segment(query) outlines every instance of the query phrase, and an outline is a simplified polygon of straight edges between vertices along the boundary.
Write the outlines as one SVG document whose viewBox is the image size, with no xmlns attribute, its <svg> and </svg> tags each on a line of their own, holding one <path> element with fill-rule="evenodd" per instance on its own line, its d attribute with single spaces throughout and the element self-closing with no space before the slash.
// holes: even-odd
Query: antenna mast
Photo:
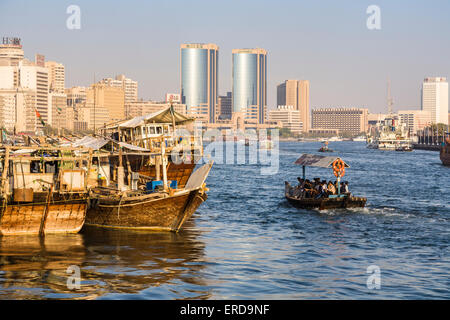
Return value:
<svg viewBox="0 0 450 320">
<path fill-rule="evenodd" d="M 388 77 L 387 90 L 387 99 L 388 113 L 390 116 L 393 112 L 392 105 L 393 107 L 393 100 L 391 96 L 391 89 L 390 80 Z"/>
</svg>

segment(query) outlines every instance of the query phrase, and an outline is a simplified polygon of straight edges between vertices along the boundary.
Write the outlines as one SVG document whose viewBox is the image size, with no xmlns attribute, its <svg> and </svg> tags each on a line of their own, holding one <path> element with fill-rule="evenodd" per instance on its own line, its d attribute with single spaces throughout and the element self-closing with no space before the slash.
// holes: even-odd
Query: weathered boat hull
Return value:
<svg viewBox="0 0 450 320">
<path fill-rule="evenodd" d="M 125 201 L 118 199 L 115 200 L 98 198 L 91 201 L 91 205 L 87 212 L 86 221 L 86 225 L 110 228 L 125 229 L 151 230 L 158 231 L 172 231 L 177 232 L 207 198 L 207 194 L 200 189 L 197 189 L 170 196 L 163 198 L 153 198 L 149 194 L 148 200 L 144 199 L 134 200 L 130 199 Z"/>
<path fill-rule="evenodd" d="M 450 144 L 448 145 L 444 145 L 446 146 L 441 147 L 440 154 L 440 158 L 444 166 L 450 166 Z"/>
<path fill-rule="evenodd" d="M 367 199 L 363 197 L 346 196 L 337 198 L 321 198 L 317 199 L 311 198 L 306 198 L 300 199 L 290 196 L 288 191 L 289 191 L 291 187 L 287 181 L 285 184 L 285 196 L 289 203 L 294 206 L 298 208 L 311 209 L 317 209 L 321 210 L 330 209 L 347 208 L 364 207 L 366 203 Z"/>
<path fill-rule="evenodd" d="M 8 204 L 0 209 L 0 235 L 43 234 L 70 233 L 78 233 L 81 229 L 85 221 L 87 206 L 87 199 L 80 199 L 78 200 L 72 200 L 57 202 L 50 202 L 49 204 L 41 203 Z"/>
</svg>

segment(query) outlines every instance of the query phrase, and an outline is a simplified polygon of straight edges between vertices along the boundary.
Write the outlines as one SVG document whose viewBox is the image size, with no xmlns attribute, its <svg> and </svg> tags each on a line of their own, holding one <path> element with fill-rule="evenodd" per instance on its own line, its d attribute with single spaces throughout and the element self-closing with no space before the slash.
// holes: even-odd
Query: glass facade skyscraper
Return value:
<svg viewBox="0 0 450 320">
<path fill-rule="evenodd" d="M 232 52 L 232 75 L 233 79 L 232 86 L 232 98 L 233 112 L 242 112 L 246 114 L 246 119 L 255 121 L 261 124 L 265 122 L 265 114 L 267 102 L 267 52 L 263 49 L 234 49 Z"/>
<path fill-rule="evenodd" d="M 218 94 L 218 46 L 214 44 L 182 44 L 180 49 L 181 67 L 181 95 L 182 103 L 186 104 L 188 113 L 203 120 L 213 123 L 216 121 L 218 115 L 216 115 Z"/>
</svg>

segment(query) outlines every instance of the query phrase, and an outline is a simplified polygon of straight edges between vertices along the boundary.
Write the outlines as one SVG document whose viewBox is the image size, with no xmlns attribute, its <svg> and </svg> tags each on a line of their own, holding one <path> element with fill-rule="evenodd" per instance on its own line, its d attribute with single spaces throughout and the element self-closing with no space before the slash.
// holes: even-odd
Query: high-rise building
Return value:
<svg viewBox="0 0 450 320">
<path fill-rule="evenodd" d="M 124 99 L 125 103 L 127 103 L 134 102 L 138 100 L 138 82 L 131 79 L 124 77 L 126 76 L 122 74 L 116 76 L 115 79 L 110 78 L 106 78 L 100 81 L 100 83 L 105 84 L 110 86 L 122 88 L 124 91 Z"/>
<path fill-rule="evenodd" d="M 302 128 L 304 132 L 308 131 L 310 127 L 310 119 L 309 96 L 309 80 L 286 80 L 285 82 L 277 86 L 277 105 L 282 105 L 291 106 L 295 109 L 300 111 L 300 117 L 303 124 Z"/>
<path fill-rule="evenodd" d="M 227 92 L 227 96 L 219 96 L 218 99 L 218 108 L 219 118 L 223 120 L 231 120 L 232 118 L 232 92 Z"/>
<path fill-rule="evenodd" d="M 323 108 L 312 110 L 312 129 L 336 129 L 340 132 L 348 132 L 356 135 L 362 132 L 367 132 L 368 128 L 368 108 Z"/>
<path fill-rule="evenodd" d="M 216 114 L 218 91 L 218 63 L 219 47 L 215 44 L 181 44 L 180 50 L 181 68 L 181 103 L 186 105 L 189 114 L 206 122 L 213 123 L 217 120 L 219 114 Z"/>
<path fill-rule="evenodd" d="M 48 104 L 49 84 L 49 80 L 48 69 L 44 67 L 37 65 L 25 59 L 20 62 L 19 67 L 20 81 L 19 79 L 20 87 L 30 89 L 36 91 L 36 111 L 38 111 L 44 123 L 48 123 Z M 37 120 L 37 127 L 42 128 L 43 126 L 41 122 Z"/>
<path fill-rule="evenodd" d="M 293 133 L 299 134 L 302 130 L 302 124 L 300 116 L 300 111 L 296 109 L 293 106 L 289 105 L 287 106 L 278 106 L 277 109 L 271 110 L 269 112 L 269 118 L 268 116 L 269 121 L 280 122 L 283 128 L 287 128 Z"/>
<path fill-rule="evenodd" d="M 53 92 L 57 93 L 64 94 L 65 90 L 65 69 L 64 65 L 61 64 L 53 61 L 46 61 L 44 66 L 48 69 L 49 81 L 49 92 Z"/>
<path fill-rule="evenodd" d="M 10 65 L 14 66 L 18 66 L 20 61 L 24 60 L 24 51 L 23 51 L 20 38 L 13 38 L 3 37 L 2 42 L 2 44 L 0 44 L 0 59 L 5 59 L 10 62 Z"/>
<path fill-rule="evenodd" d="M 87 97 L 86 104 L 92 106 L 92 108 L 105 108 L 109 113 L 109 117 L 108 122 L 112 122 L 122 120 L 126 118 L 125 112 L 124 91 L 122 87 L 111 86 L 101 83 L 97 83 L 90 86 L 87 91 Z M 91 123 L 93 124 L 97 124 L 97 120 L 92 120 Z M 93 110 L 93 118 L 97 114 Z"/>
<path fill-rule="evenodd" d="M 267 52 L 263 49 L 258 48 L 254 49 L 232 49 L 232 102 L 233 112 L 242 112 L 245 116 L 245 120 L 261 124 L 265 123 L 267 103 Z"/>
<path fill-rule="evenodd" d="M 439 123 L 448 124 L 448 111 L 449 113 L 448 104 L 448 83 L 445 78 L 441 77 L 430 77 L 424 79 L 422 86 L 422 110 L 431 112 L 431 121 L 434 123 Z"/>
</svg>

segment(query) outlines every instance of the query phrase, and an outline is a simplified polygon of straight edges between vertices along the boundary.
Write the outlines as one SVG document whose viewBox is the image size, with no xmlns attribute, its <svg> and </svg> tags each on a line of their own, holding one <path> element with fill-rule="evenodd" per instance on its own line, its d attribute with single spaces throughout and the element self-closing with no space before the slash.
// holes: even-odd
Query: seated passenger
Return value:
<svg viewBox="0 0 450 320">
<path fill-rule="evenodd" d="M 330 180 L 328 183 L 328 190 L 329 194 L 334 195 L 336 194 L 336 189 L 334 185 Z"/>
</svg>

